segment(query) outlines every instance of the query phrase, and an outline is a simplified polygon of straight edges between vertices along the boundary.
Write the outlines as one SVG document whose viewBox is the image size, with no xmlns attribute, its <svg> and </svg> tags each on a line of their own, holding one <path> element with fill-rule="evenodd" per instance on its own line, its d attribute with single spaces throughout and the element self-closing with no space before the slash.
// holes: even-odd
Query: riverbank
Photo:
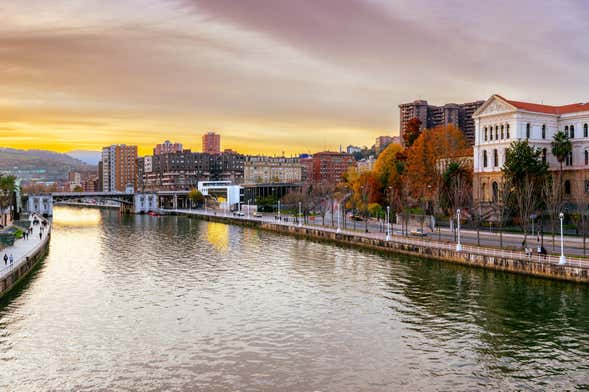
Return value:
<svg viewBox="0 0 589 392">
<path fill-rule="evenodd" d="M 207 212 L 199 210 L 172 210 L 176 213 L 210 221 L 247 226 L 306 238 L 326 241 L 376 250 L 385 252 L 398 253 L 423 257 L 477 267 L 569 281 L 589 283 L 589 260 L 577 258 L 568 258 L 567 263 L 563 265 L 559 264 L 559 257 L 552 256 L 527 255 L 523 252 L 511 251 L 467 245 L 462 245 L 462 250 L 457 252 L 455 243 L 439 241 L 428 238 L 423 239 L 393 235 L 387 241 L 383 233 L 361 233 L 322 227 L 301 225 L 291 222 L 286 222 L 269 217 L 256 218 L 244 216 L 226 216 L 222 213 Z"/>
<path fill-rule="evenodd" d="M 12 290 L 23 279 L 33 270 L 38 263 L 47 253 L 51 232 L 51 222 L 39 216 L 37 218 L 40 223 L 36 225 L 32 225 L 33 219 L 29 220 L 32 228 L 32 232 L 27 239 L 22 238 L 15 241 L 14 245 L 5 248 L 0 251 L 1 258 L 0 263 L 0 298 Z M 12 255 L 13 262 L 3 260 L 5 254 L 9 259 Z M 41 225 L 43 221 L 47 222 L 45 226 Z"/>
</svg>

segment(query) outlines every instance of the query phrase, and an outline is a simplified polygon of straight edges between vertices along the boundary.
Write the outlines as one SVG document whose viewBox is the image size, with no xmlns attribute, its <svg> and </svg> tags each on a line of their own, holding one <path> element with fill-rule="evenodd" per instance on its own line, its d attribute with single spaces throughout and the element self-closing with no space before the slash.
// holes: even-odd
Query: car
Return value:
<svg viewBox="0 0 589 392">
<path fill-rule="evenodd" d="M 235 216 L 244 216 L 245 214 L 241 211 L 234 211 L 233 214 Z"/>
<path fill-rule="evenodd" d="M 352 215 L 351 218 L 353 221 L 363 221 L 364 219 L 364 218 L 358 215 Z"/>
<path fill-rule="evenodd" d="M 427 236 L 427 232 L 426 234 L 423 229 L 419 228 L 414 230 L 413 230 L 409 233 L 413 236 L 423 237 Z"/>
<path fill-rule="evenodd" d="M 253 212 L 253 217 L 260 218 L 264 216 L 259 212 L 255 212 L 254 214 Z"/>
</svg>

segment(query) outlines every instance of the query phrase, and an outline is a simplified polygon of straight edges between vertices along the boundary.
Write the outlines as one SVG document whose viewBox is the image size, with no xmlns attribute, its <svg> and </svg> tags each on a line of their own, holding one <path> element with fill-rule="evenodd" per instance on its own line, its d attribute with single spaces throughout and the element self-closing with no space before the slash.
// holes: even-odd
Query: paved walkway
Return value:
<svg viewBox="0 0 589 392">
<path fill-rule="evenodd" d="M 0 250 L 0 279 L 2 279 L 13 270 L 17 268 L 21 263 L 25 261 L 27 256 L 33 254 L 43 245 L 47 242 L 49 233 L 51 229 L 51 224 L 48 220 L 47 226 L 43 230 L 42 239 L 39 235 L 42 225 L 33 225 L 33 233 L 26 240 L 21 238 L 15 241 L 14 245 Z M 10 259 L 5 265 L 4 260 L 5 253 L 10 258 L 11 254 L 13 257 L 13 265 L 10 264 Z M 47 219 L 38 216 L 38 218 L 41 222 Z M 31 217 L 31 225 L 33 219 Z"/>
</svg>

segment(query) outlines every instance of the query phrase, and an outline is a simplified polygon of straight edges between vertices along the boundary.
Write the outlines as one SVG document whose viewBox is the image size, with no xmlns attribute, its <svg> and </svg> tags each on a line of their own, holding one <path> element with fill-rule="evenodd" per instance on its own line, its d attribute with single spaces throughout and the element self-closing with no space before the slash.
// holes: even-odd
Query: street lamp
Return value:
<svg viewBox="0 0 589 392">
<path fill-rule="evenodd" d="M 390 206 L 387 206 L 386 211 L 387 211 L 386 218 L 386 241 L 390 241 L 391 237 L 390 232 Z"/>
<path fill-rule="evenodd" d="M 247 216 L 249 219 L 250 215 L 250 207 L 251 199 L 248 199 L 247 212 Z"/>
<path fill-rule="evenodd" d="M 297 203 L 299 204 L 298 223 L 299 228 L 300 227 L 302 226 L 302 221 L 301 219 L 302 215 L 302 211 L 301 213 L 302 209 L 301 202 Z"/>
<path fill-rule="evenodd" d="M 277 203 L 278 205 L 278 219 L 280 222 L 281 218 L 281 203 L 279 199 Z"/>
<path fill-rule="evenodd" d="M 559 264 L 564 265 L 562 264 L 566 264 L 566 258 L 564 254 L 564 249 L 563 230 L 563 225 L 564 215 L 561 211 L 559 215 L 560 221 L 560 225 L 561 253 L 559 260 Z"/>
<path fill-rule="evenodd" d="M 462 247 L 460 233 L 460 218 L 461 210 L 459 209 L 458 208 L 456 212 L 457 214 L 457 241 L 456 250 L 457 252 L 461 252 L 462 251 Z"/>
<path fill-rule="evenodd" d="M 341 213 L 340 204 L 338 201 L 337 208 L 337 231 L 335 232 L 339 233 L 341 232 L 340 221 L 340 215 Z"/>
</svg>

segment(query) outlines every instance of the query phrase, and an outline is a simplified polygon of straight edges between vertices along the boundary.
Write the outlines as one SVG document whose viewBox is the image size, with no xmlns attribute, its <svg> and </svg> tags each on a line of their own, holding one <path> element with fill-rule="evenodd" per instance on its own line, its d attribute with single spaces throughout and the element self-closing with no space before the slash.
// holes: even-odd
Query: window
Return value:
<svg viewBox="0 0 589 392">
<path fill-rule="evenodd" d="M 584 185 L 585 193 L 589 193 L 589 180 L 585 180 Z"/>
<path fill-rule="evenodd" d="M 486 126 L 484 129 L 484 141 L 487 141 L 488 137 L 488 131 Z"/>
<path fill-rule="evenodd" d="M 481 197 L 482 201 L 485 201 L 486 197 L 486 183 L 483 183 L 481 189 Z M 586 184 L 588 183 L 589 181 L 586 181 Z M 586 189 L 587 189 L 587 185 L 586 185 Z"/>
<path fill-rule="evenodd" d="M 498 164 L 498 154 L 497 149 L 494 149 L 493 151 L 493 155 L 494 167 L 500 166 Z"/>
<path fill-rule="evenodd" d="M 544 123 L 542 126 L 542 139 L 545 139 L 546 137 L 546 126 Z"/>
<path fill-rule="evenodd" d="M 589 130 L 588 125 L 586 122 L 584 125 L 584 136 L 585 138 L 589 137 Z"/>
<path fill-rule="evenodd" d="M 497 182 L 493 182 L 492 185 L 492 191 L 493 193 L 492 198 L 493 202 L 497 202 L 498 200 L 498 195 L 499 191 Z"/>
<path fill-rule="evenodd" d="M 499 127 L 497 124 L 495 127 L 495 140 L 498 140 L 499 138 Z"/>
<path fill-rule="evenodd" d="M 565 166 L 572 166 L 573 164 L 573 158 L 572 151 L 566 156 L 565 161 Z"/>
<path fill-rule="evenodd" d="M 506 126 L 506 138 L 509 139 L 510 139 L 510 126 L 508 123 Z"/>
<path fill-rule="evenodd" d="M 493 128 L 492 125 L 489 129 L 490 133 L 490 139 L 492 142 L 493 138 Z"/>
<path fill-rule="evenodd" d="M 567 126 L 565 126 L 564 131 L 567 137 L 569 136 L 569 127 Z"/>
<path fill-rule="evenodd" d="M 571 193 L 571 185 L 570 180 L 566 180 L 564 184 L 564 191 L 566 195 L 570 195 Z"/>
<path fill-rule="evenodd" d="M 542 153 L 542 162 L 545 163 L 546 163 L 547 159 L 547 149 L 545 148 L 543 148 Z"/>
<path fill-rule="evenodd" d="M 526 126 L 526 138 L 528 138 L 529 140 L 530 136 L 530 123 L 527 123 Z"/>
<path fill-rule="evenodd" d="M 501 139 L 504 139 L 504 125 L 501 125 Z"/>
<path fill-rule="evenodd" d="M 487 150 L 483 151 L 483 167 L 487 167 L 488 166 L 488 162 L 487 151 L 485 151 Z"/>
<path fill-rule="evenodd" d="M 571 125 L 570 128 L 570 133 L 569 131 L 570 135 L 569 136 L 571 139 L 574 138 L 575 134 L 574 136 L 574 125 Z"/>
<path fill-rule="evenodd" d="M 589 163 L 589 151 L 585 150 L 584 155 L 585 153 L 585 165 L 588 165 Z"/>
</svg>

